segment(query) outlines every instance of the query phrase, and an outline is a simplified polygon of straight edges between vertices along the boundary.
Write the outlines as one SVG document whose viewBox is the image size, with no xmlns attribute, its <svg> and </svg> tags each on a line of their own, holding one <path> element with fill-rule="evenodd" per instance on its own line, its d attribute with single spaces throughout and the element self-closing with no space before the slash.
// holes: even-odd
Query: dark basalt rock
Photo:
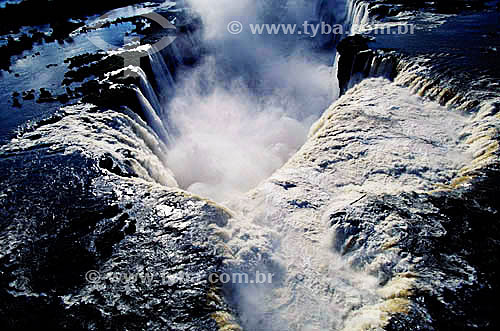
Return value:
<svg viewBox="0 0 500 331">
<path fill-rule="evenodd" d="M 134 179 L 133 171 L 125 164 L 109 154 L 99 158 L 89 157 L 89 150 L 61 154 L 61 147 L 50 146 L 40 142 L 35 148 L 4 149 L 0 156 L 0 179 L 3 183 L 0 194 L 0 328 L 4 330 L 45 328 L 50 329 L 100 330 L 109 329 L 202 330 L 217 330 L 218 326 L 212 316 L 216 311 L 229 311 L 224 303 L 217 299 L 216 288 L 208 282 L 208 274 L 220 271 L 221 261 L 209 239 L 208 225 L 213 222 L 224 222 L 229 216 L 222 210 L 205 202 L 187 196 L 177 190 Z M 85 275 L 92 270 L 99 271 L 102 279 L 90 283 Z M 30 140 L 43 139 L 40 135 L 27 134 Z M 177 279 L 181 270 L 186 277 Z M 110 274 L 124 276 L 113 279 Z"/>
<path fill-rule="evenodd" d="M 81 82 L 90 77 L 103 78 L 105 73 L 118 70 L 124 67 L 124 58 L 114 55 L 112 55 L 98 61 L 90 63 L 90 65 L 80 65 L 77 69 L 71 70 L 65 73 L 65 78 L 62 83 L 64 85 L 69 85 L 74 82 Z M 89 60 L 88 58 L 85 59 L 79 58 L 72 60 L 70 66 L 76 67 L 79 64 Z M 92 57 L 92 59 L 100 57 L 96 55 Z"/>
<path fill-rule="evenodd" d="M 82 21 L 77 22 L 65 21 L 57 21 L 50 24 L 53 31 L 51 35 L 46 38 L 46 41 L 50 42 L 55 40 L 60 41 L 66 40 L 71 41 L 71 39 L 68 39 L 69 34 L 74 31 L 78 28 L 86 24 Z"/>
<path fill-rule="evenodd" d="M 83 96 L 82 101 L 106 108 L 119 108 L 122 106 L 126 106 L 132 109 L 137 113 L 145 120 L 146 118 L 142 113 L 142 108 L 137 98 L 136 92 L 131 85 L 123 85 L 116 86 L 112 89 L 110 88 L 111 84 L 110 82 L 100 82 L 92 80 L 81 85 L 81 87 L 76 88 L 77 94 Z"/>
<path fill-rule="evenodd" d="M 35 91 L 33 88 L 32 90 L 23 92 L 22 98 L 24 99 L 22 100 L 33 100 L 35 97 Z"/>
<path fill-rule="evenodd" d="M 13 107 L 20 108 L 22 106 L 18 99 L 17 98 L 13 98 Z"/>
<path fill-rule="evenodd" d="M 40 95 L 36 102 L 38 103 L 49 102 L 56 102 L 57 100 L 50 92 L 44 88 L 41 88 L 40 91 Z"/>
<path fill-rule="evenodd" d="M 474 329 L 487 330 L 497 330 L 500 326 L 500 319 L 497 313 L 499 306 L 497 299 L 500 294 L 500 275 L 498 269 L 498 257 L 500 253 L 500 224 L 498 216 L 500 205 L 495 197 L 497 187 L 500 182 L 500 169 L 492 167 L 468 187 L 450 192 L 443 192 L 431 194 L 408 194 L 376 196 L 367 197 L 349 209 L 349 215 L 338 213 L 331 215 L 331 223 L 337 234 L 337 250 L 350 257 L 358 267 L 371 263 L 376 256 L 367 252 L 376 252 L 377 244 L 381 254 L 388 249 L 383 246 L 383 231 L 391 231 L 389 226 L 380 227 L 390 218 L 399 217 L 406 219 L 404 228 L 398 228 L 398 236 L 400 240 L 393 245 L 407 261 L 415 261 L 416 269 L 419 275 L 412 299 L 412 311 L 408 314 L 396 314 L 389 324 L 386 330 L 470 330 Z M 388 273 L 387 279 L 398 273 L 400 261 L 394 261 L 384 271 Z"/>
<path fill-rule="evenodd" d="M 345 93 L 350 87 L 364 78 L 371 76 L 384 76 L 388 78 L 394 78 L 396 74 L 396 60 L 391 56 L 386 56 L 383 51 L 377 51 L 373 50 L 368 46 L 372 39 L 361 35 L 354 35 L 343 39 L 337 46 L 337 51 L 340 56 L 338 63 L 338 70 L 337 77 L 339 81 L 339 87 L 341 95 Z"/>
<path fill-rule="evenodd" d="M 360 35 L 355 35 L 355 36 L 344 38 L 337 46 L 337 52 L 341 55 L 338 64 L 338 72 L 337 77 L 339 81 L 339 86 L 341 94 L 345 93 L 349 82 L 353 73 L 352 69 L 356 60 L 356 56 L 359 52 L 364 51 L 369 49 L 368 44 L 368 39 Z"/>
<path fill-rule="evenodd" d="M 100 60 L 106 55 L 102 53 L 84 53 L 86 54 L 79 55 L 65 59 L 63 63 L 69 63 L 69 68 L 71 69 L 85 65 L 87 65 Z"/>
<path fill-rule="evenodd" d="M 62 104 L 64 104 L 68 103 L 70 99 L 68 95 L 66 94 L 61 94 L 56 97 L 56 100 Z"/>
</svg>

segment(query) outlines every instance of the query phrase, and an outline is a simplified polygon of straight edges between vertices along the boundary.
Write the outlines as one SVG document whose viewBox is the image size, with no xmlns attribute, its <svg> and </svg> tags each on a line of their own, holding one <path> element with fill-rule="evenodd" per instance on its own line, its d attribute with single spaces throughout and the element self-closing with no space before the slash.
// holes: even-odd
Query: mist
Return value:
<svg viewBox="0 0 500 331">
<path fill-rule="evenodd" d="M 332 72 L 331 62 L 332 50 L 326 53 L 319 50 L 309 36 L 275 35 L 252 35 L 248 27 L 249 23 L 293 23 L 300 24 L 312 13 L 302 7 L 292 7 L 287 0 L 261 1 L 189 0 L 189 5 L 201 16 L 203 23 L 204 47 L 209 51 L 200 64 L 181 73 L 175 97 L 169 104 L 169 125 L 175 127 L 177 134 L 167 157 L 169 168 L 173 171 L 180 186 L 190 191 L 218 201 L 231 200 L 246 192 L 268 177 L 288 160 L 305 141 L 310 126 L 339 94 Z M 244 31 L 236 36 L 228 32 L 227 26 L 230 21 L 240 21 Z"/>
</svg>

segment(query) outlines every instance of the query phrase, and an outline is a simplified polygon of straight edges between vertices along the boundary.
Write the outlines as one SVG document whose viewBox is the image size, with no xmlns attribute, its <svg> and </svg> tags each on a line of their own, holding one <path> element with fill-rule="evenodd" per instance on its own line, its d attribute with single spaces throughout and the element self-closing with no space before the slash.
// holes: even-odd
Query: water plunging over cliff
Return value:
<svg viewBox="0 0 500 331">
<path fill-rule="evenodd" d="M 178 130 L 168 157 L 168 163 L 183 188 L 222 201 L 234 198 L 252 188 L 278 168 L 304 143 L 309 126 L 316 120 L 339 93 L 330 63 L 332 55 L 325 57 L 326 51 L 315 48 L 312 38 L 304 38 L 299 35 L 262 35 L 252 34 L 247 23 L 271 23 L 280 24 L 285 22 L 302 26 L 302 22 L 291 19 L 305 15 L 291 15 L 298 5 L 289 1 L 242 1 L 237 4 L 224 0 L 221 9 L 215 10 L 206 1 L 191 1 L 192 8 L 201 14 L 206 33 L 204 42 L 210 52 L 195 68 L 179 73 L 175 97 L 168 104 L 169 125 Z M 247 28 L 240 34 L 234 35 L 227 32 L 227 23 L 240 20 Z M 340 0 L 336 6 L 346 12 L 348 7 Z M 358 17 L 352 13 L 353 20 Z M 275 21 L 269 21 L 273 16 Z"/>
</svg>

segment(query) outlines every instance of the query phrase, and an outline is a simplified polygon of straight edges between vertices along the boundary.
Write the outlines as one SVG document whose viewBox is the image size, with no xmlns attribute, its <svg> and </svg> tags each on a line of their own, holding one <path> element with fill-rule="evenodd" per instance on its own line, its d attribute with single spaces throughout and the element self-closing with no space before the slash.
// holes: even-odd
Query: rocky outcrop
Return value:
<svg viewBox="0 0 500 331">
<path fill-rule="evenodd" d="M 384 77 L 392 79 L 396 76 L 396 65 L 397 61 L 393 53 L 388 53 L 381 51 L 372 50 L 368 45 L 371 39 L 360 35 L 354 35 L 343 39 L 337 46 L 337 64 L 338 68 L 337 77 L 339 84 L 340 94 L 343 94 L 366 77 Z"/>
<path fill-rule="evenodd" d="M 495 300 L 500 291 L 496 257 L 499 252 L 498 202 L 494 199 L 499 179 L 499 122 L 495 80 L 489 73 L 472 82 L 457 72 L 445 54 L 427 55 L 385 49 L 368 39 L 356 36 L 344 39 L 339 46 L 339 80 L 344 96 L 328 109 L 311 130 L 308 141 L 288 163 L 243 198 L 228 202 L 233 211 L 176 188 L 177 184 L 164 159 L 166 150 L 144 107 L 137 98 L 143 77 L 122 77 L 123 57 L 89 54 L 69 59 L 68 85 L 97 76 L 99 81 L 88 81 L 68 94 L 93 104 L 75 104 L 28 129 L 0 149 L 0 215 L 0 323 L 3 329 L 55 328 L 70 329 L 239 330 L 236 320 L 249 330 L 365 329 L 410 330 L 476 329 L 493 330 L 500 328 Z M 390 5 L 396 1 L 372 1 L 370 6 L 382 18 L 391 17 L 408 7 Z M 176 52 L 166 57 L 166 69 L 197 62 L 198 47 L 181 59 Z M 209 275 L 222 273 L 250 275 L 248 282 L 211 283 Z M 145 60 L 133 72 L 153 77 L 152 61 Z M 141 92 L 161 93 L 158 84 L 153 82 Z M 142 48 L 119 53 L 133 55 L 148 55 Z M 266 283 L 257 283 L 256 271 L 266 274 Z M 179 38 L 178 48 L 190 45 L 188 40 Z M 422 1 L 404 2 L 419 9 Z M 188 23 L 183 32 L 194 33 Z M 54 97 L 40 90 L 40 97 Z"/>
<path fill-rule="evenodd" d="M 472 153 L 473 159 L 465 163 L 450 182 L 433 190 L 403 192 L 378 195 L 367 194 L 360 200 L 330 214 L 328 219 L 335 232 L 334 248 L 353 264 L 372 271 L 377 270 L 378 276 L 389 273 L 387 286 L 398 289 L 398 294 L 391 295 L 392 300 L 390 317 L 383 329 L 394 330 L 422 329 L 429 330 L 470 330 L 475 329 L 496 330 L 500 322 L 494 312 L 500 283 L 497 272 L 493 271 L 498 250 L 498 204 L 494 197 L 494 187 L 499 179 L 498 145 L 500 123 L 498 117 L 498 66 L 485 66 L 490 58 L 478 53 L 476 48 L 469 49 L 466 42 L 452 48 L 440 47 L 441 53 L 431 53 L 424 47 L 415 47 L 415 39 L 435 45 L 444 37 L 439 31 L 424 37 L 399 35 L 393 36 L 378 36 L 368 27 L 364 38 L 359 36 L 349 37 L 342 41 L 338 50 L 340 57 L 338 75 L 341 91 L 346 96 L 359 98 L 367 83 L 356 84 L 366 77 L 386 76 L 393 79 L 396 85 L 408 88 L 411 92 L 435 101 L 448 108 L 450 112 L 466 112 L 470 117 L 470 121 L 459 140 Z M 424 4 L 415 2 L 394 5 L 394 1 L 371 1 L 369 14 L 380 21 L 372 21 L 371 25 L 380 27 L 401 11 L 421 9 L 435 13 L 442 12 L 444 1 Z M 482 8 L 483 2 L 477 8 L 470 2 L 455 2 L 448 12 L 457 12 Z M 374 309 L 365 307 L 357 311 L 358 318 L 372 314 Z M 339 112 L 346 110 L 344 102 L 336 107 Z M 426 22 L 418 21 L 417 30 L 426 26 Z M 472 40 L 475 34 L 464 37 Z"/>
<path fill-rule="evenodd" d="M 484 113 L 469 117 L 412 95 L 410 91 L 382 78 L 365 80 L 350 90 L 332 106 L 313 127 L 307 142 L 287 164 L 240 201 L 234 202 L 230 207 L 241 212 L 236 223 L 229 221 L 227 244 L 234 256 L 226 261 L 227 269 L 238 270 L 245 266 L 263 271 L 273 271 L 278 277 L 273 284 L 264 288 L 235 285 L 233 289 L 244 326 L 250 330 L 315 329 L 365 330 L 370 329 L 405 330 L 481 329 L 496 330 L 499 321 L 491 307 L 499 290 L 498 275 L 494 270 L 499 249 L 498 205 L 493 196 L 498 179 L 498 149 L 477 141 L 483 134 L 473 129 L 484 122 Z M 262 317 L 255 323 L 254 314 Z M 495 124 L 490 117 L 492 131 Z M 258 305 L 251 303 L 258 297 Z"/>
<path fill-rule="evenodd" d="M 4 330 L 40 328 L 91 330 L 114 329 L 199 330 L 230 329 L 231 312 L 221 296 L 219 286 L 209 282 L 209 274 L 221 271 L 221 258 L 215 248 L 217 243 L 210 229 L 211 223 L 223 227 L 231 216 L 221 207 L 177 189 L 171 176 L 160 160 L 162 146 L 147 125 L 131 111 L 116 112 L 85 105 L 63 108 L 62 113 L 1 148 L 0 153 L 1 182 L 0 209 L 2 220 L 0 227 L 0 279 L 1 287 L 0 324 Z"/>
</svg>

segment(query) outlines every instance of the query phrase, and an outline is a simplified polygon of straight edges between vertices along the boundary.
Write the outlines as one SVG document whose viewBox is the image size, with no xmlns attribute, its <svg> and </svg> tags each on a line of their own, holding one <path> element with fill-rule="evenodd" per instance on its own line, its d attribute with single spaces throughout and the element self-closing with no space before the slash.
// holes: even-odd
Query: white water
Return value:
<svg viewBox="0 0 500 331">
<path fill-rule="evenodd" d="M 369 11 L 368 9 L 369 3 L 364 1 L 356 0 L 349 0 L 346 5 L 347 7 L 347 12 L 346 19 L 344 23 L 344 30 L 349 31 L 349 35 L 353 35 L 361 31 L 369 22 Z"/>
<path fill-rule="evenodd" d="M 232 199 L 237 195 L 241 195 L 269 176 L 278 168 L 304 143 L 309 126 L 317 119 L 338 93 L 328 62 L 316 54 L 311 41 L 295 36 L 258 36 L 246 31 L 238 35 L 232 35 L 227 30 L 227 23 L 237 20 L 244 24 L 267 22 L 272 15 L 289 20 L 291 15 L 283 9 L 283 1 L 235 1 L 221 0 L 215 7 L 212 1 L 192 0 L 191 5 L 202 16 L 205 33 L 204 42 L 211 52 L 196 69 L 179 73 L 179 81 L 175 97 L 169 104 L 169 122 L 178 132 L 168 156 L 168 163 L 181 186 L 193 192 L 221 201 Z"/>
<path fill-rule="evenodd" d="M 169 140 L 169 135 L 167 131 L 164 126 L 162 121 L 149 101 L 143 94 L 140 89 L 135 89 L 137 96 L 138 100 L 142 108 L 143 113 L 146 118 L 147 122 L 151 127 L 158 135 L 163 142 L 168 143 L 170 139 Z"/>
<path fill-rule="evenodd" d="M 254 36 L 244 32 L 236 36 L 229 34 L 226 29 L 227 23 L 234 20 L 257 23 L 261 20 L 260 7 L 250 0 L 236 2 L 227 0 L 220 1 L 216 7 L 211 1 L 192 0 L 191 4 L 202 16 L 206 33 L 205 42 L 212 51 L 196 69 L 180 74 L 175 97 L 168 105 L 170 124 L 178 130 L 167 156 L 167 163 L 181 187 L 218 201 L 230 201 L 235 210 L 244 211 L 250 204 L 250 213 L 243 212 L 232 230 L 250 234 L 250 241 L 241 241 L 236 233 L 230 244 L 233 253 L 237 252 L 237 259 L 228 262 L 229 271 L 257 269 L 277 273 L 278 281 L 269 287 L 237 286 L 232 288 L 244 328 L 248 330 L 320 330 L 341 328 L 349 310 L 376 302 L 377 281 L 375 277 L 351 269 L 340 256 L 330 250 L 328 239 L 319 233 L 329 233 L 316 214 L 293 214 L 291 222 L 313 231 L 307 236 L 284 223 L 287 201 L 259 201 L 258 206 L 245 202 L 239 203 L 246 192 L 270 176 L 286 162 L 304 144 L 310 126 L 338 95 L 338 87 L 331 68 L 316 55 L 310 44 L 298 38 L 268 37 Z M 353 6 L 345 24 L 365 24 L 367 15 L 366 5 L 362 3 L 360 8 Z M 280 5 L 279 1 L 264 1 L 271 13 Z M 335 6 L 348 8 L 343 2 Z"/>
<path fill-rule="evenodd" d="M 139 78 L 139 88 L 136 90 L 137 98 L 147 122 L 159 137 L 163 143 L 169 145 L 172 141 L 172 135 L 166 110 L 165 110 L 168 98 L 173 94 L 175 86 L 172 76 L 160 52 L 156 51 L 149 45 L 144 45 L 136 48 L 131 51 L 124 49 L 120 49 L 109 53 L 112 55 L 137 57 L 137 52 L 142 52 L 148 56 L 153 74 L 152 78 L 156 84 L 157 88 L 155 89 L 143 69 L 137 65 L 130 65 L 122 69 L 107 74 L 106 79 L 118 75 L 130 75 Z M 127 52 L 134 52 L 128 56 Z"/>
<path fill-rule="evenodd" d="M 398 291 L 411 285 L 381 285 L 377 274 L 394 262 L 384 256 L 364 268 L 353 269 L 347 256 L 341 256 L 333 248 L 336 243 L 329 224 L 331 214 L 339 210 L 347 210 L 367 194 L 387 194 L 433 188 L 434 183 L 446 183 L 469 157 L 457 143 L 465 121 L 464 117 L 448 113 L 436 104 L 425 102 L 383 79 L 368 80 L 337 103 L 315 124 L 305 145 L 309 128 L 337 94 L 330 67 L 315 59 L 315 53 L 305 43 L 277 38 L 257 39 L 247 35 L 229 36 L 224 31 L 228 19 L 240 19 L 258 11 L 251 1 L 238 2 L 222 1 L 223 12 L 210 1 L 193 1 L 205 19 L 207 33 L 205 42 L 212 51 L 197 68 L 180 74 L 179 81 L 175 86 L 166 64 L 158 53 L 149 53 L 156 82 L 162 89 L 159 97 L 141 69 L 137 69 L 141 80 L 137 95 L 149 124 L 163 140 L 170 143 L 166 163 L 182 187 L 206 197 L 227 201 L 236 215 L 229 225 L 221 229 L 229 257 L 225 262 L 230 272 L 258 270 L 275 274 L 273 283 L 262 286 L 250 284 L 232 284 L 231 291 L 244 330 L 353 330 L 380 327 L 393 308 L 384 305 L 385 300 L 399 296 Z M 134 169 L 141 177 L 172 185 L 176 183 L 161 166 L 163 159 L 146 154 Z M 346 25 L 366 24 L 368 20 L 367 3 L 349 6 Z M 393 232 L 398 227 L 389 219 L 383 225 Z M 170 124 L 180 131 L 176 137 L 170 137 Z M 175 87 L 177 96 L 172 100 L 167 99 Z M 103 121 L 114 117 L 110 114 L 104 114 Z M 378 70 L 385 71 L 383 62 Z M 115 148 L 105 145 L 106 150 Z"/>
<path fill-rule="evenodd" d="M 140 79 L 140 88 L 142 93 L 146 98 L 153 108 L 156 116 L 154 117 L 160 117 L 163 111 L 163 107 L 160 102 L 156 93 L 150 83 L 144 71 L 139 67 L 134 67 L 133 69 Z"/>
<path fill-rule="evenodd" d="M 72 152 L 83 153 L 93 159 L 107 155 L 128 165 L 131 172 L 144 180 L 172 187 L 178 186 L 172 174 L 165 166 L 164 154 L 166 149 L 163 144 L 157 137 L 150 126 L 135 113 L 127 109 L 119 111 L 110 110 L 95 112 L 93 105 L 80 104 L 70 106 L 64 107 L 60 110 L 64 115 L 61 120 L 41 126 L 34 131 L 23 135 L 0 148 L 0 153 L 10 149 L 15 150 L 30 150 L 40 148 L 40 146 L 49 146 L 55 152 L 74 153 Z M 34 139 L 30 138 L 31 136 L 42 137 Z M 137 88 L 137 93 L 141 94 Z"/>
<path fill-rule="evenodd" d="M 228 262 L 229 268 L 236 271 L 257 269 L 277 274 L 272 285 L 234 284 L 233 291 L 236 295 L 246 330 L 344 330 L 349 331 L 380 327 L 391 311 L 399 309 L 387 307 L 385 303 L 410 284 L 389 282 L 379 285 L 392 270 L 390 266 L 402 260 L 394 253 L 370 252 L 380 256 L 364 267 L 353 261 L 348 261 L 350 255 L 340 256 L 335 249 L 336 241 L 330 225 L 330 215 L 345 210 L 347 222 L 350 206 L 362 202 L 364 196 L 391 194 L 434 189 L 438 183 L 445 184 L 452 180 L 462 166 L 472 160 L 465 146 L 460 144 L 460 135 L 467 129 L 468 117 L 453 113 L 433 102 L 427 102 L 384 78 L 366 80 L 338 100 L 312 128 L 308 141 L 290 161 L 240 201 L 233 201 L 229 206 L 240 213 L 229 229 L 227 245 L 235 255 Z M 401 224 L 389 217 L 379 226 L 387 229 L 387 241 L 396 240 Z M 349 262 L 354 262 L 357 269 L 351 267 Z M 283 186 L 284 182 L 290 185 L 286 190 Z"/>
<path fill-rule="evenodd" d="M 388 313 L 379 307 L 385 296 L 379 292 L 378 278 L 365 270 L 354 270 L 332 247 L 334 241 L 329 230 L 328 215 L 334 208 L 343 208 L 361 197 L 366 190 L 378 189 L 383 192 L 428 185 L 428 178 L 419 176 L 418 163 L 424 160 L 401 155 L 392 159 L 383 157 L 385 152 L 416 146 L 421 138 L 426 154 L 429 147 L 425 141 L 434 137 L 428 132 L 421 132 L 422 137 L 403 138 L 394 145 L 381 143 L 373 147 L 373 163 L 339 161 L 335 171 L 319 173 L 314 169 L 317 156 L 335 159 L 326 144 L 323 148 L 317 138 L 296 155 L 295 151 L 306 141 L 308 128 L 338 93 L 331 71 L 325 64 L 314 60 L 314 54 L 305 43 L 277 38 L 262 39 L 247 35 L 231 36 L 224 29 L 230 20 L 252 21 L 260 19 L 253 1 L 223 1 L 215 9 L 210 1 L 192 0 L 193 7 L 203 16 L 206 32 L 206 44 L 214 51 L 195 69 L 182 74 L 176 89 L 176 96 L 169 104 L 169 123 L 179 131 L 167 156 L 167 163 L 181 186 L 195 193 L 221 201 L 226 200 L 238 214 L 237 219 L 228 229 L 228 246 L 234 257 L 226 261 L 229 271 L 256 270 L 275 273 L 275 282 L 266 286 L 256 286 L 249 284 L 233 284 L 232 290 L 243 327 L 248 330 L 351 330 L 370 325 L 379 325 Z M 366 107 L 375 106 L 373 117 L 380 125 L 371 128 L 371 136 L 385 133 L 386 111 L 400 109 L 391 105 L 393 97 L 377 94 L 381 88 L 389 90 L 386 80 L 373 84 L 374 94 L 364 95 Z M 346 25 L 353 27 L 352 33 L 368 22 L 368 3 L 351 1 L 347 7 Z M 413 125 L 402 130 L 403 135 L 427 122 L 421 101 L 415 101 L 415 113 L 404 111 L 402 120 Z M 396 179 L 391 177 L 391 171 L 370 177 L 370 171 L 376 172 L 381 164 L 391 166 L 398 162 L 407 162 L 411 172 Z M 429 173 L 436 173 L 446 179 L 449 173 L 436 170 L 448 161 L 439 159 L 440 148 L 435 151 L 431 148 L 433 157 L 425 160 L 437 165 L 428 167 Z M 355 118 L 340 124 L 340 133 L 351 130 Z M 295 189 L 285 190 L 275 183 L 293 182 Z M 295 154 L 294 158 L 270 178 L 259 184 Z M 453 130 L 443 133 L 445 141 L 454 141 Z M 451 156 L 458 164 L 464 157 L 452 151 Z M 366 132 L 361 126 L 360 141 L 372 139 L 362 135 Z M 358 317 L 355 312 L 367 308 L 368 312 Z M 379 182 L 380 176 L 386 176 L 383 186 Z M 168 86 L 168 77 L 159 77 Z M 244 192 L 254 187 L 258 187 L 245 196 Z M 390 288 L 383 293 L 392 293 Z"/>
<path fill-rule="evenodd" d="M 171 73 L 166 64 L 160 51 L 159 51 L 152 47 L 148 48 L 148 54 L 156 83 L 159 88 L 159 100 L 162 104 L 166 104 L 168 100 L 169 96 L 173 95 L 173 92 L 175 88 L 175 84 Z M 161 112 L 165 115 L 165 112 Z"/>
</svg>

